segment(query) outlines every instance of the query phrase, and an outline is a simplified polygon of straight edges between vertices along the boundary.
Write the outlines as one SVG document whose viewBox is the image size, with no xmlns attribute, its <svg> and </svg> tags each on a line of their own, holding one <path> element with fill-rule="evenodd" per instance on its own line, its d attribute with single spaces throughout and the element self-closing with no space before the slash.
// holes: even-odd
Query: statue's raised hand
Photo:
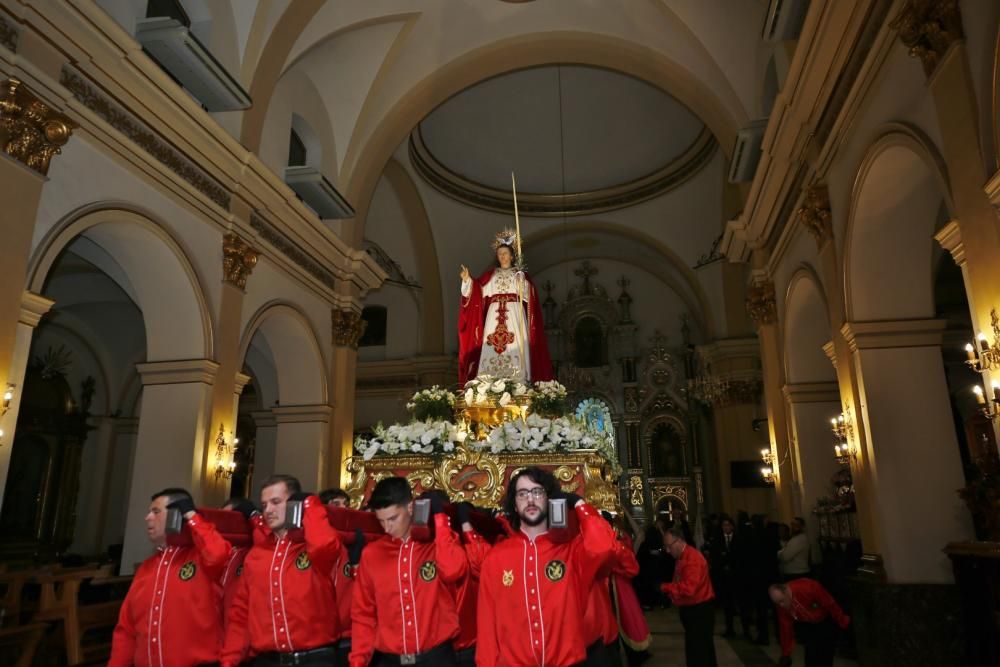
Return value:
<svg viewBox="0 0 1000 667">
<path fill-rule="evenodd" d="M 460 276 L 463 282 L 467 282 L 471 279 L 468 268 L 463 264 L 460 267 Z"/>
</svg>

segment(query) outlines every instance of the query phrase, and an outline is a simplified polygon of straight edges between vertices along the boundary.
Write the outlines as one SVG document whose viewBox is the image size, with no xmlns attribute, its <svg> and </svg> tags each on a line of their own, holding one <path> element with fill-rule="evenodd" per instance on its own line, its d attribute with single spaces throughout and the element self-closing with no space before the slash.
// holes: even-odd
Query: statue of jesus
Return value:
<svg viewBox="0 0 1000 667">
<path fill-rule="evenodd" d="M 481 374 L 512 379 L 525 383 L 553 380 L 553 371 L 544 330 L 544 324 L 536 288 L 526 273 L 515 268 L 517 240 L 516 233 L 508 229 L 496 235 L 493 244 L 497 265 L 473 280 L 466 265 L 461 265 L 461 301 L 459 317 L 459 381 L 461 385 Z"/>
</svg>

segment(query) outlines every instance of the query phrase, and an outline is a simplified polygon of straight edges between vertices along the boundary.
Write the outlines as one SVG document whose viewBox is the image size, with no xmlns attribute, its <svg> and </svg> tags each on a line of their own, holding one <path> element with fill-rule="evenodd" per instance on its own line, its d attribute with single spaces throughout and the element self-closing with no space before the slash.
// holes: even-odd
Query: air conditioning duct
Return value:
<svg viewBox="0 0 1000 667">
<path fill-rule="evenodd" d="M 762 39 L 766 42 L 777 42 L 793 40 L 797 38 L 808 9 L 808 0 L 770 0 L 768 6 L 762 31 Z"/>
<path fill-rule="evenodd" d="M 324 176 L 316 168 L 308 166 L 290 166 L 285 168 L 285 181 L 300 198 L 308 205 L 323 219 L 343 219 L 355 217 L 355 210 Z"/>
<path fill-rule="evenodd" d="M 729 183 L 740 183 L 749 182 L 753 180 L 761 154 L 761 146 L 767 123 L 767 119 L 763 119 L 754 122 L 738 131 L 728 176 Z"/>
<path fill-rule="evenodd" d="M 251 98 L 234 77 L 220 64 L 183 23 L 171 17 L 154 17 L 137 20 L 136 37 L 143 47 L 159 64 L 166 72 L 203 104 L 206 109 L 213 112 L 242 110 L 251 106 Z"/>
</svg>

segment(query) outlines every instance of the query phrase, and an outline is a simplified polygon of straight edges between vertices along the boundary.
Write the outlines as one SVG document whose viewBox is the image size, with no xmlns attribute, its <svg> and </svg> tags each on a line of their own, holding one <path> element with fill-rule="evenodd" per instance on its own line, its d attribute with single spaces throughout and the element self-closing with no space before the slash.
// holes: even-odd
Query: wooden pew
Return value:
<svg viewBox="0 0 1000 667">
<path fill-rule="evenodd" d="M 31 667 L 36 651 L 41 640 L 49 626 L 43 623 L 32 623 L 18 626 L 0 628 L 0 656 L 5 660 L 14 660 L 4 663 L 15 667 Z"/>
<path fill-rule="evenodd" d="M 106 583 L 120 579 L 110 577 L 110 565 L 102 568 L 56 574 L 43 574 L 35 578 L 41 586 L 39 608 L 34 618 L 34 622 L 53 622 L 62 624 L 68 666 L 76 665 L 110 655 L 110 633 L 108 641 L 94 644 L 84 644 L 84 635 L 91 630 L 114 628 L 123 599 L 91 604 L 80 604 L 79 596 L 81 587 L 88 580 Z"/>
</svg>

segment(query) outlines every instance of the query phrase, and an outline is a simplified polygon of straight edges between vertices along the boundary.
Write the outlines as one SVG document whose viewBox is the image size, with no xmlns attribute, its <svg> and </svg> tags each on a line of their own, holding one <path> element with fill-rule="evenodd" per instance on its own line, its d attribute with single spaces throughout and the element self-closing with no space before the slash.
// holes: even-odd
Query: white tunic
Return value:
<svg viewBox="0 0 1000 667">
<path fill-rule="evenodd" d="M 530 289 L 522 275 L 518 276 L 514 269 L 497 268 L 487 284 L 482 287 L 482 297 L 486 311 L 478 374 L 508 378 L 527 383 L 530 376 L 529 330 L 525 307 L 518 301 L 518 288 L 524 304 L 528 304 Z M 470 297 L 472 287 L 471 279 L 462 283 L 461 293 L 464 298 Z M 489 297 L 507 295 L 494 300 Z"/>
</svg>

